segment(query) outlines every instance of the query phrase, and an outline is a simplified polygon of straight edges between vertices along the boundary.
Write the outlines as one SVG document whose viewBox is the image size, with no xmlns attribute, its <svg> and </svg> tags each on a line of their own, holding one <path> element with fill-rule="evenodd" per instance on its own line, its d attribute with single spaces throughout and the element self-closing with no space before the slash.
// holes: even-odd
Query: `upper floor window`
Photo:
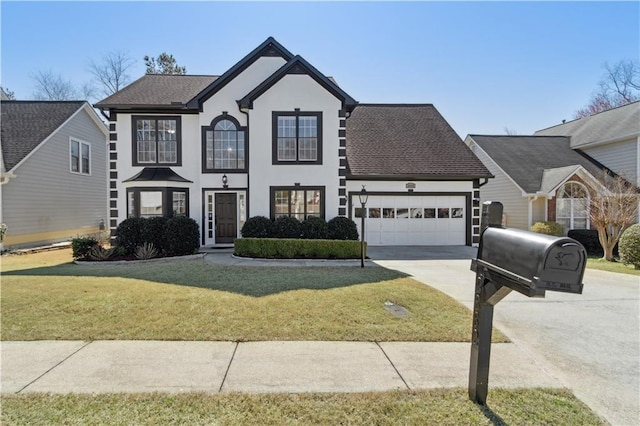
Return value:
<svg viewBox="0 0 640 426">
<path fill-rule="evenodd" d="M 304 112 L 296 111 L 294 112 L 273 112 L 273 164 L 289 164 L 293 163 L 306 164 L 322 164 L 322 112 Z"/>
<path fill-rule="evenodd" d="M 556 203 L 556 222 L 564 226 L 565 233 L 572 229 L 589 229 L 589 195 L 584 186 L 576 182 L 568 182 L 558 191 Z"/>
<path fill-rule="evenodd" d="M 70 168 L 71 172 L 89 175 L 91 167 L 90 155 L 91 149 L 88 143 L 73 139 L 70 139 Z"/>
<path fill-rule="evenodd" d="M 240 127 L 238 122 L 229 116 L 223 115 L 222 117 L 213 121 L 211 127 L 205 127 L 203 130 L 203 171 L 235 171 L 246 170 L 245 153 L 246 149 L 245 142 L 245 132 L 244 128 Z"/>
<path fill-rule="evenodd" d="M 181 161 L 181 122 L 179 117 L 145 117 L 133 116 L 133 165 L 151 165 L 155 164 L 174 165 L 180 165 Z"/>
</svg>

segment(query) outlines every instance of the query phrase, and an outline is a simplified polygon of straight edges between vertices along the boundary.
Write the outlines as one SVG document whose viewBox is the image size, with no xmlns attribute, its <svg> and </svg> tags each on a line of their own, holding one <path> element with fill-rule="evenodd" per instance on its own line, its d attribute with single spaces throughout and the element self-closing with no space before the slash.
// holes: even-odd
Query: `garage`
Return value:
<svg viewBox="0 0 640 426">
<path fill-rule="evenodd" d="M 365 239 L 369 245 L 376 246 L 383 245 L 467 245 L 467 219 L 466 202 L 467 198 L 463 195 L 409 195 L 405 193 L 401 195 L 370 195 L 365 207 L 366 229 Z M 353 211 L 351 215 L 360 229 L 361 223 L 362 211 L 357 195 L 352 200 Z"/>
</svg>

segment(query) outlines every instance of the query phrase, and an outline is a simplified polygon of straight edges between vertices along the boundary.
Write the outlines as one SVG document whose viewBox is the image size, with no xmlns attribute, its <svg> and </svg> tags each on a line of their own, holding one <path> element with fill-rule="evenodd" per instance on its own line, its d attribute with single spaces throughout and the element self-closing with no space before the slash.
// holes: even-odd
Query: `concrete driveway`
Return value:
<svg viewBox="0 0 640 426">
<path fill-rule="evenodd" d="M 495 306 L 493 323 L 524 351 L 532 355 L 546 371 L 568 387 L 583 401 L 613 425 L 640 425 L 640 277 L 587 269 L 585 274 L 583 295 L 548 292 L 545 299 L 535 299 L 513 292 Z M 470 260 L 475 254 L 475 248 L 465 247 L 369 247 L 368 255 L 379 265 L 413 275 L 416 279 L 442 291 L 472 309 L 475 275 L 470 269 Z"/>
</svg>

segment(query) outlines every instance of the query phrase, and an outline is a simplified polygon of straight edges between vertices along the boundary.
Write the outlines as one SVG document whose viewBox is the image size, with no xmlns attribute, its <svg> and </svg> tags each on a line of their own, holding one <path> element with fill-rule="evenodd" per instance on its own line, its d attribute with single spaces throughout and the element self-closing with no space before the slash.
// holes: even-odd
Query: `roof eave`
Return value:
<svg viewBox="0 0 640 426">
<path fill-rule="evenodd" d="M 405 181 L 409 180 L 422 181 L 442 181 L 446 180 L 461 181 L 468 181 L 478 179 L 487 179 L 496 177 L 490 174 L 466 175 L 434 174 L 366 174 L 368 175 L 360 174 L 347 174 L 346 178 L 350 180 L 364 180 L 379 181 L 383 180 L 394 181 Z"/>
</svg>

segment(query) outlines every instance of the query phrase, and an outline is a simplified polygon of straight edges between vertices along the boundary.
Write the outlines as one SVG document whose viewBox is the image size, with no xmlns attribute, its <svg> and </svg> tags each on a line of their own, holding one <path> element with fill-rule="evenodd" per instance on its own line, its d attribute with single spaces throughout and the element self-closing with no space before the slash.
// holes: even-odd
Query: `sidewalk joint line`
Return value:
<svg viewBox="0 0 640 426">
<path fill-rule="evenodd" d="M 389 357 L 384 350 L 376 340 L 376 344 L 380 349 L 387 359 L 398 375 L 401 379 L 408 390 L 412 390 L 402 375 Z"/>
<path fill-rule="evenodd" d="M 236 352 L 239 345 L 239 342 L 235 342 L 235 346 L 230 360 L 224 375 L 223 379 L 219 388 L 218 392 L 221 393 L 232 363 L 234 359 L 235 355 Z"/>
<path fill-rule="evenodd" d="M 14 393 L 18 394 L 20 393 L 37 381 L 59 366 L 67 360 L 86 347 L 93 342 L 92 340 L 88 341 L 82 346 L 70 354 L 55 365 L 50 368 L 39 376 Z"/>
</svg>

